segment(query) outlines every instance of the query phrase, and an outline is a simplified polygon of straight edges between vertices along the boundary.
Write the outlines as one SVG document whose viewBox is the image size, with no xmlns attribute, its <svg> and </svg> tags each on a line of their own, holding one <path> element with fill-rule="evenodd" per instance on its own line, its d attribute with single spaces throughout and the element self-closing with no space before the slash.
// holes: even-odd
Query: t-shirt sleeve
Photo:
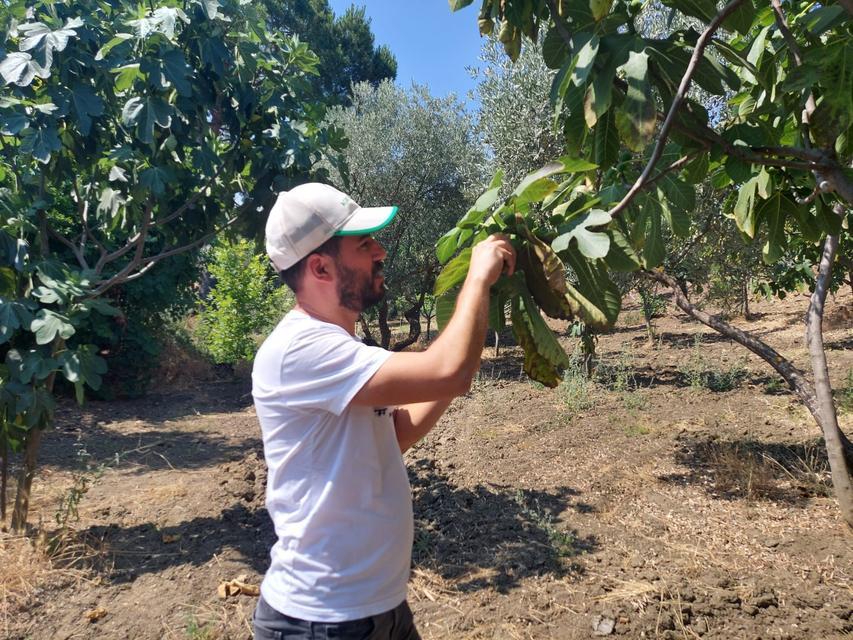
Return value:
<svg viewBox="0 0 853 640">
<path fill-rule="evenodd" d="M 282 362 L 281 391 L 284 400 L 289 407 L 297 409 L 325 409 L 337 415 L 342 413 L 356 394 L 390 357 L 391 353 L 383 349 L 365 345 L 342 330 L 331 327 L 324 327 L 305 332 L 293 340 Z"/>
</svg>

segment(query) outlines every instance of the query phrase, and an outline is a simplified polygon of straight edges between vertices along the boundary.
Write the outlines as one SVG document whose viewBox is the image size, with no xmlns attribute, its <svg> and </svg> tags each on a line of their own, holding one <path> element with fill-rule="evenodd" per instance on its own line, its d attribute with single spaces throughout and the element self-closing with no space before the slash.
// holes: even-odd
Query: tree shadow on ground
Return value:
<svg viewBox="0 0 853 640">
<path fill-rule="evenodd" d="M 157 391 L 135 398 L 107 400 L 87 400 L 82 408 L 70 400 L 63 401 L 57 411 L 56 422 L 80 421 L 81 416 L 92 422 L 114 422 L 134 420 L 143 420 L 147 422 L 162 422 L 206 414 L 229 413 L 242 410 L 252 405 L 251 384 L 248 380 L 234 379 L 233 380 L 210 382 L 192 389 Z"/>
<path fill-rule="evenodd" d="M 134 433 L 121 433 L 99 425 L 92 425 L 72 430 L 56 430 L 49 432 L 43 441 L 40 457 L 42 467 L 76 470 L 103 467 L 130 469 L 143 473 L 154 470 L 173 469 L 197 469 L 241 459 L 250 451 L 261 447 L 260 432 L 258 428 L 257 436 L 238 440 L 202 430 L 188 430 L 153 428 Z"/>
<path fill-rule="evenodd" d="M 805 507 L 811 498 L 831 495 L 831 487 L 825 446 L 821 438 L 795 444 L 769 443 L 747 439 L 730 441 L 724 441 L 709 437 L 681 435 L 679 439 L 679 449 L 675 457 L 677 462 L 687 467 L 687 472 L 659 476 L 659 480 L 667 484 L 700 486 L 712 497 L 724 500 L 762 500 L 779 502 L 798 507 Z"/>
<path fill-rule="evenodd" d="M 141 399 L 87 402 L 83 408 L 64 402 L 57 411 L 53 427 L 46 432 L 40 452 L 40 462 L 43 466 L 68 469 L 80 469 L 86 466 L 138 467 L 143 471 L 171 468 L 193 469 L 239 459 L 249 450 L 260 446 L 260 431 L 253 416 L 242 416 L 240 411 L 248 406 L 242 386 L 231 383 L 194 392 L 148 396 Z M 215 421 L 250 422 L 254 425 L 251 430 L 235 429 L 253 437 L 230 437 L 217 425 L 209 431 L 201 427 L 204 420 Z M 111 424 L 135 420 L 139 421 L 139 427 L 128 430 L 111 429 Z M 171 423 L 186 416 L 193 416 L 192 429 L 175 428 Z"/>
<path fill-rule="evenodd" d="M 89 556 L 90 567 L 101 576 L 116 584 L 131 582 L 141 575 L 159 573 L 172 567 L 199 567 L 229 549 L 236 551 L 253 570 L 261 574 L 265 572 L 269 563 L 269 551 L 275 540 L 273 525 L 266 510 L 239 501 L 213 517 L 198 517 L 173 526 L 159 527 L 152 522 L 123 527 L 115 524 L 93 526 L 72 533 L 75 542 L 82 547 L 97 551 Z"/>
<path fill-rule="evenodd" d="M 590 505 L 571 501 L 579 492 L 566 486 L 553 492 L 517 489 L 512 487 L 481 484 L 471 488 L 455 486 L 449 477 L 438 471 L 432 461 L 420 460 L 409 468 L 414 497 L 415 529 L 414 565 L 431 568 L 445 578 L 457 581 L 455 588 L 464 593 L 490 588 L 503 593 L 517 586 L 525 577 L 549 575 L 557 577 L 585 572 L 580 557 L 599 548 L 595 535 L 583 536 L 557 517 L 571 507 L 580 513 L 593 510 Z"/>
<path fill-rule="evenodd" d="M 837 350 L 844 351 L 853 350 L 853 336 L 847 338 L 835 340 L 831 340 L 824 343 L 825 350 Z"/>
</svg>

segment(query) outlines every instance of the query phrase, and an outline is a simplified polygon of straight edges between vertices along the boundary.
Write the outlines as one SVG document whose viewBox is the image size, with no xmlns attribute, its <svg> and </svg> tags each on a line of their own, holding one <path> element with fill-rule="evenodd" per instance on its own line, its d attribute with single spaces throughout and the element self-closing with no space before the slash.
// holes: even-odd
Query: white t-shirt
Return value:
<svg viewBox="0 0 853 640">
<path fill-rule="evenodd" d="M 380 348 L 366 346 L 339 326 L 319 321 L 300 311 L 292 311 L 285 316 L 256 354 L 252 376 L 255 407 L 261 427 L 268 473 L 266 502 L 278 539 L 271 551 L 271 564 L 261 586 L 262 595 L 273 608 L 286 615 L 319 622 L 338 622 L 370 616 L 392 609 L 405 599 L 410 567 L 413 532 L 411 489 L 394 430 L 391 408 L 350 406 L 351 399 L 392 354 Z"/>
</svg>

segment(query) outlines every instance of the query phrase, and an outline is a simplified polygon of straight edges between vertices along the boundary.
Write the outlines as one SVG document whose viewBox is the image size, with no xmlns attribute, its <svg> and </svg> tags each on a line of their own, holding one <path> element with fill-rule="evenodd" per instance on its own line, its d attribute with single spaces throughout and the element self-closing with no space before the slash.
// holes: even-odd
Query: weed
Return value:
<svg viewBox="0 0 853 640">
<path fill-rule="evenodd" d="M 634 354 L 630 351 L 621 351 L 616 359 L 600 362 L 596 370 L 596 380 L 600 383 L 604 385 L 612 391 L 621 392 L 631 391 L 637 388 L 637 383 L 634 374 Z"/>
<path fill-rule="evenodd" d="M 577 555 L 577 539 L 571 532 L 561 531 L 555 525 L 552 514 L 541 507 L 538 500 L 533 500 L 532 506 L 527 500 L 522 489 L 517 489 L 514 496 L 514 500 L 519 506 L 523 515 L 527 517 L 530 521 L 547 535 L 550 543 L 558 555 L 562 557 Z"/>
<path fill-rule="evenodd" d="M 624 427 L 624 432 L 629 436 L 633 437 L 637 437 L 647 435 L 652 432 L 648 427 L 640 424 L 632 424 Z"/>
<path fill-rule="evenodd" d="M 767 380 L 763 386 L 765 394 L 773 395 L 781 393 L 785 387 L 785 383 L 783 379 L 779 377 L 774 376 Z"/>
<path fill-rule="evenodd" d="M 593 404 L 591 394 L 594 383 L 587 376 L 580 356 L 574 353 L 570 359 L 570 364 L 565 371 L 562 381 L 558 388 L 558 394 L 570 412 L 575 413 L 590 408 Z"/>
<path fill-rule="evenodd" d="M 56 521 L 61 529 L 66 529 L 70 519 L 79 520 L 78 506 L 84 496 L 88 491 L 92 483 L 103 475 L 107 465 L 102 464 L 94 466 L 91 461 L 91 457 L 84 445 L 78 442 L 75 446 L 79 466 L 73 473 L 73 485 L 62 495 L 57 511 L 54 515 Z"/>
<path fill-rule="evenodd" d="M 623 326 L 629 327 L 642 324 L 644 323 L 644 317 L 642 312 L 638 311 L 626 311 L 619 315 L 619 324 Z"/>
<path fill-rule="evenodd" d="M 188 640 L 215 640 L 218 634 L 211 623 L 200 624 L 197 618 L 194 616 L 189 619 L 186 628 L 185 633 Z"/>
<path fill-rule="evenodd" d="M 626 411 L 633 416 L 640 411 L 646 408 L 647 400 L 643 394 L 637 391 L 625 391 L 621 397 L 622 403 Z"/>
<path fill-rule="evenodd" d="M 688 361 L 679 368 L 679 372 L 686 380 L 690 387 L 695 389 L 704 388 L 716 392 L 723 392 L 732 390 L 738 387 L 748 375 L 748 371 L 745 365 L 745 359 L 738 359 L 732 366 L 727 368 L 717 367 L 707 362 L 701 351 L 701 337 L 697 335 Z"/>
<path fill-rule="evenodd" d="M 711 446 L 708 452 L 709 465 L 712 471 L 715 488 L 717 492 L 727 495 L 739 495 L 749 499 L 770 496 L 776 488 L 775 475 L 772 465 L 766 457 L 757 455 L 747 447 L 736 444 L 727 444 Z"/>
</svg>

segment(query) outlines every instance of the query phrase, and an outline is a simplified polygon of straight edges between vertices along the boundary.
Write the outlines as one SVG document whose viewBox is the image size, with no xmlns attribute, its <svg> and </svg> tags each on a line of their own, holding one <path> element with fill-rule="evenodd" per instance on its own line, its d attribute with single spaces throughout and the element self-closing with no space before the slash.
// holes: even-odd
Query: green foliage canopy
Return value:
<svg viewBox="0 0 853 640">
<path fill-rule="evenodd" d="M 96 389 L 106 366 L 91 344 L 78 342 L 79 332 L 95 315 L 115 315 L 117 310 L 100 297 L 118 284 L 138 279 L 164 258 L 198 246 L 243 215 L 253 215 L 294 178 L 307 172 L 340 137 L 320 125 L 325 109 L 303 98 L 309 89 L 307 77 L 316 73 L 318 58 L 295 38 L 266 31 L 266 16 L 256 5 L 236 0 L 161 0 L 147 3 L 83 0 L 58 2 L 17 0 L 0 4 L 0 22 L 6 35 L 0 61 L 0 273 L 0 445 L 20 448 L 31 428 L 48 426 L 53 415 L 52 387 L 57 372 L 74 385 L 82 401 L 84 384 Z"/>
<path fill-rule="evenodd" d="M 496 30 L 509 58 L 518 59 L 523 36 L 533 41 L 543 32 L 542 58 L 556 73 L 550 89 L 555 119 L 570 155 L 589 163 L 579 171 L 564 159 L 529 176 L 508 197 L 470 211 L 437 245 L 442 262 L 491 231 L 502 230 L 523 240 L 526 229 L 545 216 L 533 234 L 548 245 L 560 261 L 578 274 L 578 315 L 591 326 L 607 326 L 615 317 L 605 292 L 612 291 L 608 272 L 658 268 L 665 258 L 664 235 L 686 236 L 696 207 L 696 185 L 708 178 L 743 235 L 752 239 L 764 228 L 763 259 L 773 264 L 794 238 L 814 243 L 828 235 L 849 234 L 853 184 L 850 141 L 853 87 L 850 9 L 843 4 L 821 4 L 807 1 L 759 5 L 750 0 L 733 0 L 718 10 L 715 3 L 672 0 L 664 2 L 682 25 L 663 37 L 649 37 L 637 30 L 643 3 L 633 1 L 483 0 L 479 20 L 483 34 Z M 688 90 L 695 83 L 706 97 L 726 102 L 726 112 L 714 114 Z M 512 310 L 528 308 L 518 280 L 507 295 L 521 302 Z M 470 0 L 450 0 L 452 10 L 471 4 Z"/>
</svg>

